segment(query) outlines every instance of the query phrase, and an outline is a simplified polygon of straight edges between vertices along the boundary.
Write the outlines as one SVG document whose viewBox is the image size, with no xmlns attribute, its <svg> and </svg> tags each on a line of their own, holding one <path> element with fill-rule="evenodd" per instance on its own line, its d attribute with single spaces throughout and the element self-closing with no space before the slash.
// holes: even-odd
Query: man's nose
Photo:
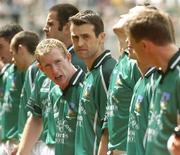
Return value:
<svg viewBox="0 0 180 155">
<path fill-rule="evenodd" d="M 44 32 L 47 32 L 48 30 L 48 26 L 46 24 L 43 29 Z"/>
<path fill-rule="evenodd" d="M 85 41 L 81 38 L 79 38 L 78 42 L 78 46 L 82 46 L 84 42 Z"/>
<path fill-rule="evenodd" d="M 52 73 L 54 76 L 58 75 L 59 71 L 57 66 L 56 65 L 52 65 Z"/>
</svg>

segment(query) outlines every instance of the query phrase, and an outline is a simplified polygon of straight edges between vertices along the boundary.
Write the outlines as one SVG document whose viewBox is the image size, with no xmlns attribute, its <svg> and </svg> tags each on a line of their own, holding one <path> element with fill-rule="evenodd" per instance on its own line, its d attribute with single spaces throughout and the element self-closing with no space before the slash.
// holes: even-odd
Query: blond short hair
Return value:
<svg viewBox="0 0 180 155">
<path fill-rule="evenodd" d="M 62 56 L 66 56 L 68 52 L 65 45 L 60 41 L 56 39 L 54 39 L 50 38 L 52 39 L 45 39 L 40 42 L 36 48 L 35 55 L 35 56 L 38 61 L 40 57 L 51 52 L 51 50 L 55 48 L 59 49 L 59 52 L 62 54 L 64 55 Z"/>
</svg>

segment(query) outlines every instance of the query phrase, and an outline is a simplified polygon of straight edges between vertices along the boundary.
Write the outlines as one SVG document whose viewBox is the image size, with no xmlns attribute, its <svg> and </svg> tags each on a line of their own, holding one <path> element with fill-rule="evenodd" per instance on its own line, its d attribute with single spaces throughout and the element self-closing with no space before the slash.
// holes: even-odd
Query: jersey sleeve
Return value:
<svg viewBox="0 0 180 155">
<path fill-rule="evenodd" d="M 37 83 L 38 81 L 38 79 L 35 79 L 35 83 L 32 89 L 31 94 L 28 100 L 27 107 L 28 110 L 31 111 L 34 116 L 42 116 L 42 111 L 41 107 L 39 103 L 38 96 L 40 88 L 39 88 Z"/>
</svg>

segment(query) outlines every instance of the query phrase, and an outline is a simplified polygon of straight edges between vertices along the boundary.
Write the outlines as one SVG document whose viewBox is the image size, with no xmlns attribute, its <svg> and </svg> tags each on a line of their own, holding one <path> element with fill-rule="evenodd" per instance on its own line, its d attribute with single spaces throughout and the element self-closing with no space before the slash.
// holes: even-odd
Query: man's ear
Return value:
<svg viewBox="0 0 180 155">
<path fill-rule="evenodd" d="M 26 47 L 21 44 L 19 44 L 18 47 L 18 51 L 16 52 L 21 52 L 19 53 L 23 54 L 23 50 L 24 51 Z"/>
<path fill-rule="evenodd" d="M 106 35 L 105 32 L 101 32 L 98 37 L 101 43 L 104 44 Z"/>
<path fill-rule="evenodd" d="M 148 48 L 147 47 L 147 42 L 145 40 L 141 40 L 143 41 L 140 41 L 141 47 L 144 49 Z"/>
<path fill-rule="evenodd" d="M 141 50 L 146 50 L 151 48 L 151 42 L 147 40 L 142 40 L 141 43 L 141 48 L 144 48 Z"/>
<path fill-rule="evenodd" d="M 69 34 L 70 32 L 70 22 L 67 22 L 63 27 L 64 34 Z"/>
<path fill-rule="evenodd" d="M 66 55 L 66 59 L 67 58 L 69 62 L 71 62 L 72 58 L 71 52 L 70 54 L 69 51 Z"/>
<path fill-rule="evenodd" d="M 18 48 L 16 52 L 18 53 L 22 51 L 23 47 L 24 46 L 20 44 L 19 43 Z"/>
</svg>

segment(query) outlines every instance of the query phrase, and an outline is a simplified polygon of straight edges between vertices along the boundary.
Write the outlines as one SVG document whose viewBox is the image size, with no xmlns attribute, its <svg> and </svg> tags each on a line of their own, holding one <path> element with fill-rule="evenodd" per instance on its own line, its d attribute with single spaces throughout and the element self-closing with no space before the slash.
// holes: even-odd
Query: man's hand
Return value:
<svg viewBox="0 0 180 155">
<path fill-rule="evenodd" d="M 18 150 L 18 145 L 16 145 L 16 147 L 15 145 L 11 154 L 12 155 L 16 155 L 16 154 Z"/>
</svg>

